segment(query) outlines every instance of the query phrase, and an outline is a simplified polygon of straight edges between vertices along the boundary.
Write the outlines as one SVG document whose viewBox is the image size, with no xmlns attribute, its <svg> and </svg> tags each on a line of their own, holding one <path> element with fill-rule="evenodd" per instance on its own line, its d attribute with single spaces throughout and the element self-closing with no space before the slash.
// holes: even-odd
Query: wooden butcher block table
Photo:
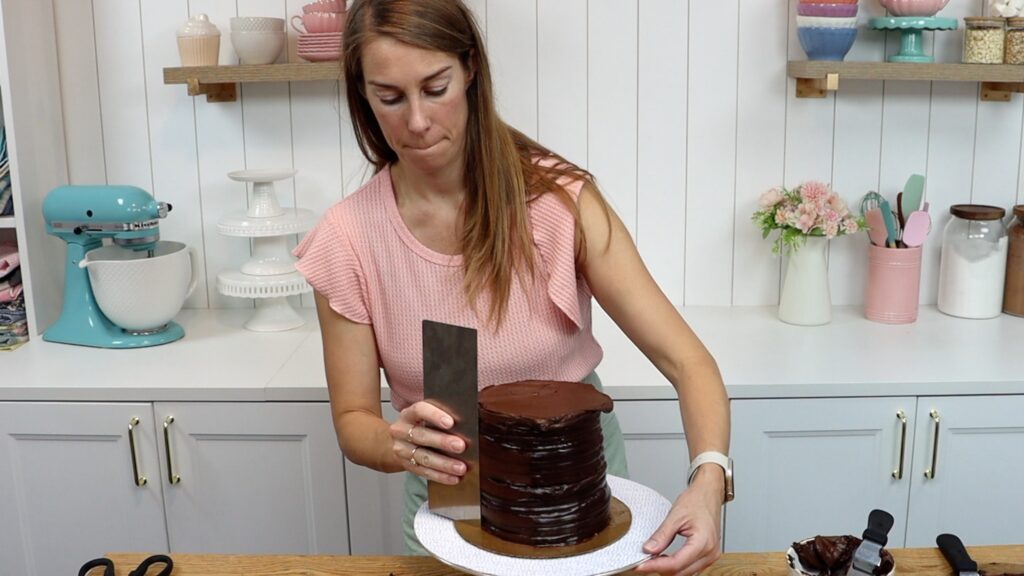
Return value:
<svg viewBox="0 0 1024 576">
<path fill-rule="evenodd" d="M 174 568 L 172 576 L 434 576 L 454 576 L 463 574 L 431 558 L 392 556 L 317 556 L 173 554 Z M 767 553 L 726 553 L 713 567 L 702 572 L 701 576 L 784 576 L 788 574 L 784 552 Z M 915 549 L 892 549 L 898 576 L 947 576 L 954 573 L 937 548 L 919 548 Z M 1024 545 L 968 547 L 968 551 L 984 573 L 995 576 L 1001 573 L 995 564 L 1024 564 Z M 115 553 L 107 555 L 116 563 L 116 576 L 126 576 L 148 555 L 132 553 Z M 92 574 L 102 574 L 98 569 Z"/>
</svg>

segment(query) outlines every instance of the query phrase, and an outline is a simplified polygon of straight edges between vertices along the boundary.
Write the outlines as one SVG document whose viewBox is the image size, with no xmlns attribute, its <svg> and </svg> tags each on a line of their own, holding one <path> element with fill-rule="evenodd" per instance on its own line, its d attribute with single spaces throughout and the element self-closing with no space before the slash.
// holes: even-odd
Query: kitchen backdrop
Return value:
<svg viewBox="0 0 1024 576">
<path fill-rule="evenodd" d="M 487 37 L 503 116 L 512 124 L 590 170 L 633 234 L 656 279 L 676 305 L 776 305 L 783 266 L 750 220 L 760 194 L 770 187 L 814 179 L 829 182 L 855 208 L 864 192 L 876 189 L 892 199 L 911 173 L 924 173 L 936 231 L 946 224 L 949 204 L 974 201 L 1008 208 L 1020 201 L 1024 98 L 1015 95 L 1009 103 L 979 101 L 976 82 L 846 81 L 825 99 L 796 99 L 794 81 L 786 76 L 787 59 L 806 59 L 795 34 L 796 0 L 469 0 Z M 299 12 L 304 0 L 55 0 L 55 18 L 70 182 L 136 184 L 175 207 L 161 226 L 162 237 L 198 247 L 204 275 L 186 307 L 251 307 L 250 300 L 223 297 L 216 291 L 216 273 L 237 266 L 249 256 L 246 243 L 216 233 L 217 219 L 246 205 L 241 183 L 226 178 L 229 170 L 294 166 L 299 174 L 277 185 L 283 202 L 321 212 L 370 175 L 354 141 L 338 82 L 242 84 L 237 102 L 213 103 L 186 95 L 184 86 L 163 84 L 163 68 L 180 65 L 174 33 L 192 14 L 205 13 L 222 30 L 220 64 L 237 62 L 228 39 L 228 18 L 238 15 L 288 17 Z M 862 304 L 868 241 L 864 234 L 830 242 L 829 265 L 833 304 Z M 864 26 L 847 60 L 880 61 L 898 49 L 899 38 Z M 921 303 L 936 303 L 940 236 L 937 231 L 925 243 Z M 960 61 L 963 26 L 957 32 L 925 33 L 925 49 L 940 61 Z M 987 13 L 987 0 L 952 0 L 940 15 L 958 18 Z M 860 19 L 886 14 L 876 0 L 860 0 Z M 287 61 L 295 61 L 295 32 L 290 31 Z"/>
</svg>

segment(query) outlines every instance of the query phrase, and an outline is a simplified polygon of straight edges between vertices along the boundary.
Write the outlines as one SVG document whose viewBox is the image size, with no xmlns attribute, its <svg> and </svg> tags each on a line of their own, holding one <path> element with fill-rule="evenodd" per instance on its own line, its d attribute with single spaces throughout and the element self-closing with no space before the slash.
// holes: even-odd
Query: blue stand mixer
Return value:
<svg viewBox="0 0 1024 576">
<path fill-rule="evenodd" d="M 47 232 L 63 240 L 67 245 L 63 306 L 59 319 L 43 333 L 43 339 L 52 342 L 107 348 L 139 348 L 172 342 L 184 337 L 184 331 L 178 323 L 170 322 L 159 330 L 142 333 L 127 331 L 116 325 L 103 314 L 96 301 L 87 271 L 78 265 L 88 252 L 101 247 L 103 238 L 111 238 L 115 244 L 132 250 L 152 252 L 159 239 L 159 219 L 164 218 L 172 208 L 170 204 L 159 202 L 139 187 L 97 185 L 93 186 L 63 186 L 50 191 L 44 200 L 42 210 Z"/>
</svg>

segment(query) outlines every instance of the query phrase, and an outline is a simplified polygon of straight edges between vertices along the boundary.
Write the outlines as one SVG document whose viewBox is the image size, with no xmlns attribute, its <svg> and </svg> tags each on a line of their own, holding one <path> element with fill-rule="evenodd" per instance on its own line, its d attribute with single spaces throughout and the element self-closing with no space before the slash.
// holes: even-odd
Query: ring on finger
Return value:
<svg viewBox="0 0 1024 576">
<path fill-rule="evenodd" d="M 413 437 L 413 433 L 417 425 L 418 424 L 413 424 L 409 429 L 407 433 L 407 438 L 410 443 L 412 443 Z"/>
<path fill-rule="evenodd" d="M 418 466 L 419 465 L 415 458 L 416 451 L 419 449 L 419 446 L 415 446 L 412 451 L 409 460 L 410 464 L 414 466 Z"/>
</svg>

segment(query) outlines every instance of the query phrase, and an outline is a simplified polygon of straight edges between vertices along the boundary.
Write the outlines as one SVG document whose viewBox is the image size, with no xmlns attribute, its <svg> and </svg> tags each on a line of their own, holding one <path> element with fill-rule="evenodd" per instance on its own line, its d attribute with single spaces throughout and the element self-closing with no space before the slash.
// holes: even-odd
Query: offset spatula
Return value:
<svg viewBox="0 0 1024 576">
<path fill-rule="evenodd" d="M 431 512 L 456 520 L 475 520 L 480 518 L 478 435 L 478 403 L 477 332 L 473 329 L 425 320 L 422 326 L 424 388 L 424 399 L 446 411 L 454 420 L 454 426 L 446 432 L 463 438 L 465 449 L 462 453 L 449 455 L 466 463 L 466 473 L 458 484 L 454 486 L 428 481 L 428 505 Z"/>
<path fill-rule="evenodd" d="M 947 533 L 937 536 L 936 542 L 946 559 L 956 572 L 961 576 L 979 576 L 977 563 L 973 561 L 960 539 L 956 535 Z"/>
<path fill-rule="evenodd" d="M 886 511 L 876 509 L 869 512 L 868 526 L 863 533 L 862 542 L 855 552 L 848 575 L 873 576 L 874 572 L 881 564 L 881 552 L 887 542 L 887 536 L 893 525 L 895 519 Z"/>
</svg>

